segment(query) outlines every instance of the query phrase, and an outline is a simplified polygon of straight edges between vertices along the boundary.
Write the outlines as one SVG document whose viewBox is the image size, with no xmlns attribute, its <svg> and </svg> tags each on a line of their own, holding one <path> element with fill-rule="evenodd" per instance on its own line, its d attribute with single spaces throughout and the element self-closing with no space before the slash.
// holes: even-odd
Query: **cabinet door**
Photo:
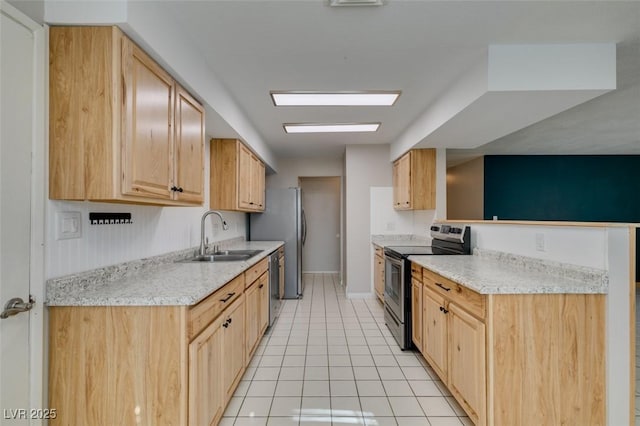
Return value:
<svg viewBox="0 0 640 426">
<path fill-rule="evenodd" d="M 265 192 L 265 167 L 263 163 L 257 157 L 253 157 L 252 182 L 251 180 L 252 194 L 251 193 L 253 205 L 251 206 L 256 210 L 263 211 L 265 207 L 264 190 Z"/>
<path fill-rule="evenodd" d="M 225 310 L 223 314 L 224 321 L 223 325 L 223 373 L 222 371 L 225 401 L 228 401 L 240 380 L 245 367 L 245 326 L 244 322 L 245 316 L 245 300 L 243 295 Z M 225 323 L 228 327 L 224 327 Z"/>
<path fill-rule="evenodd" d="M 203 202 L 204 184 L 204 111 L 201 105 L 194 99 L 180 86 L 176 86 L 175 127 L 175 164 L 174 179 L 172 187 L 176 188 L 174 197 L 178 200 L 200 204 Z"/>
<path fill-rule="evenodd" d="M 420 352 L 423 352 L 423 286 L 422 282 L 412 277 L 412 307 L 411 305 L 412 311 L 412 340 Z"/>
<path fill-rule="evenodd" d="M 374 285 L 377 296 L 383 301 L 384 295 L 384 259 L 380 256 L 374 255 Z"/>
<path fill-rule="evenodd" d="M 239 208 L 250 209 L 253 207 L 251 197 L 252 157 L 251 153 L 242 143 L 238 142 L 238 204 Z"/>
<path fill-rule="evenodd" d="M 393 163 L 392 185 L 393 187 L 393 204 L 394 208 L 398 208 L 400 206 L 399 195 L 400 190 L 399 173 L 399 165 L 398 161 Z"/>
<path fill-rule="evenodd" d="M 222 372 L 222 353 L 223 343 L 222 338 L 223 332 L 222 323 L 224 322 L 220 319 L 213 322 L 189 344 L 189 426 L 215 425 L 222 414 L 225 401 L 222 384 L 219 378 Z"/>
<path fill-rule="evenodd" d="M 258 279 L 245 292 L 246 297 L 245 302 L 245 334 L 247 361 L 248 362 L 252 356 L 258 343 L 260 320 L 260 292 L 258 286 Z"/>
<path fill-rule="evenodd" d="M 258 342 L 266 330 L 269 323 L 269 294 L 268 271 L 260 277 L 258 285 L 259 299 L 259 325 Z"/>
<path fill-rule="evenodd" d="M 445 299 L 425 286 L 423 286 L 423 354 L 427 360 L 436 372 L 445 383 L 447 382 L 447 347 L 448 343 L 447 324 L 447 315 L 448 311 L 445 305 Z"/>
<path fill-rule="evenodd" d="M 449 307 L 449 380 L 448 385 L 450 390 L 476 425 L 484 425 L 486 421 L 485 417 L 486 405 L 485 325 L 480 321 L 452 303 Z"/>
<path fill-rule="evenodd" d="M 122 142 L 122 194 L 163 199 L 172 199 L 172 192 L 169 187 L 173 179 L 173 104 L 174 80 L 130 40 L 124 38 L 122 44 L 122 59 L 124 91 L 122 122 L 123 135 Z"/>
<path fill-rule="evenodd" d="M 399 199 L 400 207 L 404 209 L 411 207 L 411 161 L 411 151 L 402 157 L 399 161 L 399 180 L 400 184 L 399 191 Z"/>
</svg>

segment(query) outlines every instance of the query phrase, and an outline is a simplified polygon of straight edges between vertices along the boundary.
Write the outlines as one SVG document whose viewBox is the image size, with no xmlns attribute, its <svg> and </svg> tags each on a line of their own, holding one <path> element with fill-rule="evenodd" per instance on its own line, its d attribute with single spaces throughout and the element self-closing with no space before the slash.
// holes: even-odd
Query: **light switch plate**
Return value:
<svg viewBox="0 0 640 426">
<path fill-rule="evenodd" d="M 56 213 L 57 220 L 56 235 L 57 240 L 80 238 L 82 237 L 82 227 L 81 212 L 66 211 Z"/>
</svg>

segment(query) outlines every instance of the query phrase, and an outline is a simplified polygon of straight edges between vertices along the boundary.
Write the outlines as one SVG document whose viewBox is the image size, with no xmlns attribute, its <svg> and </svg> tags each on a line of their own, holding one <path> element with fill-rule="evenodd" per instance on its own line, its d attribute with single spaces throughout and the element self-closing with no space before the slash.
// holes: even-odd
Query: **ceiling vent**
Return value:
<svg viewBox="0 0 640 426">
<path fill-rule="evenodd" d="M 352 6 L 382 6 L 385 2 L 382 0 L 329 0 L 329 6 L 335 7 Z"/>
</svg>

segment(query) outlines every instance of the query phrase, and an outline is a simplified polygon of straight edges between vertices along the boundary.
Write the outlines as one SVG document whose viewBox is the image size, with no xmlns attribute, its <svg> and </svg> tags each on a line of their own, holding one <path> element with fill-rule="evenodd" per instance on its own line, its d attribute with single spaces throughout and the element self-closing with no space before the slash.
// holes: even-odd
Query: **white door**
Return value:
<svg viewBox="0 0 640 426">
<path fill-rule="evenodd" d="M 32 149 L 36 108 L 35 85 L 36 79 L 34 26 L 26 23 L 24 15 L 2 2 L 0 6 L 0 219 L 0 311 L 4 309 L 6 303 L 13 298 L 20 298 L 25 302 L 29 302 L 31 272 L 30 268 L 31 248 Z M 25 420 L 40 417 L 44 414 L 35 412 L 32 402 L 30 363 L 32 359 L 30 352 L 31 313 L 27 312 L 0 319 L 0 420 L 2 424 L 25 424 Z"/>
</svg>

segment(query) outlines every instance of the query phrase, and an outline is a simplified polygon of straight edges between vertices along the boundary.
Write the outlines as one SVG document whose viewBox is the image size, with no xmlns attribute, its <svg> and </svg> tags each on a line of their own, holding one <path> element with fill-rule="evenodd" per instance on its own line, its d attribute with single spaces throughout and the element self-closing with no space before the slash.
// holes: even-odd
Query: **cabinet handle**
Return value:
<svg viewBox="0 0 640 426">
<path fill-rule="evenodd" d="M 175 191 L 174 192 L 178 191 L 178 187 L 174 186 L 172 188 L 171 186 L 171 191 Z"/>
<path fill-rule="evenodd" d="M 221 325 L 225 328 L 228 328 L 229 325 L 228 322 L 225 322 Z"/>
<path fill-rule="evenodd" d="M 436 281 L 435 285 L 445 290 L 446 291 L 450 291 L 451 289 L 452 288 L 448 288 L 443 285 L 444 284 L 438 283 Z"/>
<path fill-rule="evenodd" d="M 441 305 L 440 308 L 439 308 L 441 312 L 444 312 L 442 313 L 447 314 L 449 311 L 443 307 Z"/>
<path fill-rule="evenodd" d="M 226 302 L 233 297 L 236 293 L 234 292 L 232 293 L 228 293 L 227 297 L 226 297 L 222 299 L 219 300 L 224 303 Z"/>
<path fill-rule="evenodd" d="M 228 324 L 231 324 L 232 322 L 232 318 L 229 318 L 227 321 Z"/>
<path fill-rule="evenodd" d="M 264 284 L 261 284 L 261 286 L 260 284 L 258 288 L 263 288 L 264 286 Z"/>
<path fill-rule="evenodd" d="M 182 187 L 178 187 L 177 190 L 178 192 L 182 193 L 183 192 L 183 188 Z"/>
</svg>

